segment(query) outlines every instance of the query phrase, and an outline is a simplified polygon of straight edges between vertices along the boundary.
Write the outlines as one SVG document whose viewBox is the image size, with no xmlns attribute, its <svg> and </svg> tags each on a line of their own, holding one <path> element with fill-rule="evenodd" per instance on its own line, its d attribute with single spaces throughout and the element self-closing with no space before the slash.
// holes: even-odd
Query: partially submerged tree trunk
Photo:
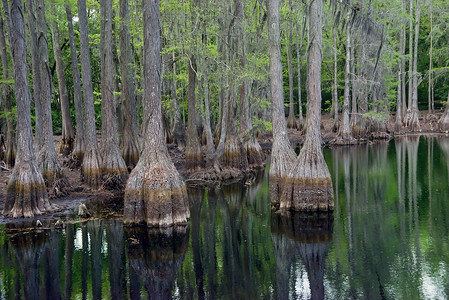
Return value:
<svg viewBox="0 0 449 300">
<path fill-rule="evenodd" d="M 295 104 L 293 98 L 294 91 L 293 82 L 293 48 L 292 44 L 293 36 L 293 27 L 292 14 L 293 16 L 292 0 L 289 0 L 289 18 L 290 16 L 289 25 L 289 41 L 287 55 L 288 68 L 289 88 L 289 113 L 287 121 L 287 127 L 296 129 L 297 125 L 295 115 Z"/>
<path fill-rule="evenodd" d="M 123 139 L 121 147 L 121 151 L 124 159 L 127 166 L 132 168 L 137 164 L 139 157 L 138 130 L 136 111 L 136 100 L 134 92 L 133 73 L 131 69 L 131 46 L 129 26 L 128 0 L 120 0 L 120 16 L 121 20 L 120 25 L 119 41 L 120 47 L 120 67 L 122 88 L 121 93 L 122 101 L 124 105 L 124 122 Z"/>
<path fill-rule="evenodd" d="M 267 4 L 268 20 L 269 49 L 270 61 L 270 84 L 272 107 L 273 141 L 271 156 L 271 162 L 269 175 L 270 179 L 271 206 L 275 208 L 279 208 L 279 200 L 281 193 L 281 182 L 288 174 L 296 156 L 294 151 L 291 146 L 288 138 L 287 129 L 284 113 L 283 86 L 282 75 L 282 67 L 280 45 L 279 1 L 280 0 L 268 0 Z"/>
<path fill-rule="evenodd" d="M 346 53 L 345 70 L 345 78 L 344 99 L 343 108 L 342 119 L 337 137 L 332 141 L 333 144 L 346 145 L 351 144 L 355 144 L 356 140 L 353 138 L 350 123 L 350 118 L 349 114 L 350 110 L 350 77 L 351 51 L 352 21 L 353 13 L 351 8 L 347 13 L 346 23 L 347 41 Z"/>
<path fill-rule="evenodd" d="M 54 145 L 51 109 L 51 81 L 52 81 L 49 64 L 49 60 L 47 40 L 47 27 L 45 13 L 45 5 L 43 0 L 38 0 L 36 7 L 37 8 L 38 32 L 39 64 L 40 76 L 41 84 L 40 97 L 42 113 L 42 139 L 37 156 L 37 161 L 47 186 L 51 187 L 58 181 L 58 185 L 63 188 L 69 185 L 69 184 L 63 173 L 62 166 L 58 158 Z"/>
<path fill-rule="evenodd" d="M 84 182 L 91 187 L 96 188 L 100 186 L 102 178 L 102 160 L 100 154 L 96 133 L 94 103 L 91 70 L 89 48 L 89 39 L 88 32 L 86 0 L 78 0 L 78 12 L 80 31 L 80 46 L 81 62 L 83 89 L 85 116 L 85 138 L 86 150 L 84 154 L 83 161 L 81 168 L 82 177 Z"/>
<path fill-rule="evenodd" d="M 6 118 L 6 128 L 7 132 L 6 137 L 6 151 L 4 159 L 5 163 L 10 167 L 14 166 L 15 161 L 16 149 L 14 118 L 11 115 Z M 5 34 L 4 22 L 2 17 L 0 17 L 0 55 L 2 63 L 2 67 L 3 79 L 6 81 L 10 79 L 9 73 L 7 52 Z M 8 84 L 4 84 L 1 91 L 4 103 L 4 109 L 8 112 L 12 112 L 12 90 Z"/>
<path fill-rule="evenodd" d="M 309 6 L 308 57 L 307 61 L 308 67 L 307 94 L 308 94 L 307 117 L 306 126 L 307 130 L 304 144 L 293 166 L 284 180 L 280 202 L 280 210 L 321 211 L 333 210 L 334 204 L 332 182 L 328 168 L 324 158 L 321 146 L 321 70 L 322 54 L 321 50 L 322 42 L 322 0 L 313 0 Z"/>
<path fill-rule="evenodd" d="M 71 55 L 71 61 L 73 82 L 74 94 L 75 111 L 76 127 L 76 132 L 73 150 L 72 152 L 74 157 L 77 158 L 80 163 L 82 162 L 86 148 L 85 141 L 84 142 L 85 134 L 85 126 L 81 88 L 80 73 L 78 65 L 78 60 L 77 53 L 74 36 L 74 32 L 72 20 L 73 19 L 70 4 L 65 6 L 68 23 L 68 33 Z"/>
<path fill-rule="evenodd" d="M 121 190 L 128 177 L 128 172 L 127 167 L 120 153 L 117 138 L 117 128 L 114 101 L 113 66 L 112 48 L 107 45 L 112 45 L 112 0 L 102 0 L 102 4 L 100 8 L 101 13 L 102 31 L 101 38 L 103 45 L 102 50 L 103 64 L 101 70 L 101 75 L 102 115 L 102 139 L 102 169 L 103 173 L 107 178 L 105 182 L 108 181 L 107 186 L 108 189 L 116 189 Z"/>
<path fill-rule="evenodd" d="M 31 102 L 28 86 L 28 73 L 26 67 L 26 46 L 23 19 L 22 4 L 20 0 L 11 0 L 11 10 L 9 10 L 8 3 L 4 0 L 3 2 L 9 33 L 8 34 L 14 66 L 14 78 L 15 96 L 17 108 L 17 150 L 15 167 L 11 175 L 8 183 L 5 203 L 3 211 L 3 215 L 14 217 L 31 217 L 52 210 L 53 208 L 49 201 L 45 186 L 44 180 L 36 164 L 32 143 L 30 102 Z"/>
<path fill-rule="evenodd" d="M 149 226 L 168 226 L 176 224 L 187 224 L 190 215 L 186 187 L 174 165 L 168 153 L 163 134 L 161 104 L 161 67 L 160 44 L 159 9 L 159 0 L 144 0 L 143 5 L 144 27 L 144 105 L 145 139 L 145 146 L 138 163 L 131 173 L 125 190 L 124 211 L 124 224 L 131 224 L 145 223 Z"/>
<path fill-rule="evenodd" d="M 50 27 L 52 34 L 53 50 L 56 63 L 56 69 L 58 81 L 59 89 L 59 98 L 61 106 L 62 120 L 62 140 L 60 148 L 60 152 L 66 156 L 72 152 L 73 150 L 75 134 L 70 113 L 69 101 L 68 97 L 67 88 L 64 72 L 64 64 L 60 45 L 58 24 L 56 20 L 50 20 Z M 51 10 L 55 16 L 56 14 L 56 10 L 52 4 Z"/>
</svg>

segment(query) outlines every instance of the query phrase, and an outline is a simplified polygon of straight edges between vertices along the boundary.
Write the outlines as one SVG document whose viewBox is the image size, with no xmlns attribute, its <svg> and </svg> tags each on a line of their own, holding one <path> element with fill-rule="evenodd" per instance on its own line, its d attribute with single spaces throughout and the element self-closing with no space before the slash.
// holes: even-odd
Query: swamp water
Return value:
<svg viewBox="0 0 449 300">
<path fill-rule="evenodd" d="M 120 220 L 104 219 L 66 225 L 65 229 L 57 229 L 18 233 L 4 225 L 0 227 L 0 299 L 26 298 L 31 299 L 92 299 L 145 298 L 156 299 L 256 299 L 260 298 L 339 299 L 444 299 L 449 297 L 449 138 L 416 136 L 377 145 L 365 145 L 348 148 L 325 149 L 325 154 L 333 179 L 335 195 L 335 210 L 333 214 L 293 215 L 289 218 L 271 215 L 269 193 L 266 172 L 251 186 L 230 186 L 208 191 L 190 190 L 191 220 L 189 227 L 163 231 L 143 228 L 132 229 L 124 228 Z"/>
</svg>

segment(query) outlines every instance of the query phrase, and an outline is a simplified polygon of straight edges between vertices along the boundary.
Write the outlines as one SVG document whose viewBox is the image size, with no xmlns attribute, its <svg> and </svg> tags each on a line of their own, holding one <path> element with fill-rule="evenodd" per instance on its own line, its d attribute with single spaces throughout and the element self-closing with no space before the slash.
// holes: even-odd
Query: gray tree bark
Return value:
<svg viewBox="0 0 449 300">
<path fill-rule="evenodd" d="M 91 70 L 89 48 L 89 39 L 88 32 L 86 0 L 78 0 L 78 13 L 80 30 L 80 46 L 81 62 L 83 89 L 85 116 L 85 137 L 86 151 L 84 155 L 81 172 L 84 182 L 88 185 L 94 188 L 98 188 L 100 186 L 102 178 L 102 160 L 100 154 L 96 133 L 94 103 Z"/>
<path fill-rule="evenodd" d="M 107 184 L 107 188 L 121 189 L 122 185 L 127 181 L 128 175 L 127 167 L 120 153 L 117 138 L 117 129 L 114 99 L 114 81 L 113 60 L 112 47 L 106 45 L 112 45 L 112 0 L 101 0 L 100 10 L 102 27 L 101 37 L 101 41 L 103 45 L 101 52 L 102 52 L 101 83 L 102 107 L 102 166 L 103 174 L 107 176 L 109 181 L 115 178 L 113 185 Z"/>
<path fill-rule="evenodd" d="M 293 38 L 293 15 L 292 0 L 289 0 L 289 40 L 287 58 L 288 67 L 289 89 L 289 113 L 287 121 L 287 128 L 297 128 L 297 125 L 295 115 L 295 104 L 293 98 L 294 93 L 293 88 L 294 90 L 293 83 L 293 44 L 292 46 Z"/>
<path fill-rule="evenodd" d="M 50 203 L 45 187 L 45 183 L 36 163 L 32 143 L 31 120 L 31 115 L 30 106 L 31 98 L 28 86 L 28 74 L 26 64 L 26 47 L 22 4 L 20 0 L 11 0 L 11 9 L 9 9 L 7 0 L 3 0 L 3 6 L 9 34 L 8 34 L 12 57 L 14 65 L 14 86 L 17 111 L 17 149 L 15 166 L 8 182 L 6 197 L 3 213 L 6 216 L 15 217 L 30 217 L 41 214 L 54 208 Z"/>
<path fill-rule="evenodd" d="M 282 66 L 280 46 L 280 33 L 279 10 L 279 0 L 267 0 L 268 26 L 269 45 L 270 65 L 270 86 L 272 106 L 273 142 L 271 157 L 271 162 L 269 174 L 270 180 L 271 205 L 276 208 L 279 207 L 279 201 L 281 193 L 281 182 L 288 174 L 296 156 L 294 151 L 291 146 L 288 138 L 286 122 L 284 112 L 283 85 L 282 74 Z"/>
<path fill-rule="evenodd" d="M 8 166 L 13 167 L 15 162 L 16 148 L 15 131 L 14 120 L 12 116 L 8 116 L 6 119 L 6 145 L 5 162 Z M 0 55 L 2 64 L 2 68 L 3 80 L 7 81 L 10 79 L 8 62 L 7 49 L 5 35 L 5 27 L 4 21 L 2 17 L 0 17 Z M 6 111 L 11 112 L 12 110 L 12 90 L 8 84 L 3 84 L 1 93 L 2 93 L 4 108 Z"/>
<path fill-rule="evenodd" d="M 42 113 L 42 139 L 37 156 L 37 161 L 47 186 L 51 187 L 58 181 L 61 188 L 68 186 L 69 184 L 64 175 L 63 170 L 54 146 L 51 107 L 51 91 L 52 79 L 49 64 L 49 60 L 47 38 L 47 28 L 45 12 L 45 5 L 43 0 L 38 0 L 36 5 L 38 29 L 39 66 L 41 86 L 40 89 L 40 97 Z"/>
<path fill-rule="evenodd" d="M 52 20 L 50 23 L 50 29 L 52 33 L 53 50 L 56 63 L 56 69 L 59 88 L 59 99 L 61 104 L 62 122 L 62 141 L 60 149 L 60 152 L 66 155 L 72 152 L 74 144 L 75 133 L 72 122 L 70 111 L 68 95 L 66 82 L 64 72 L 64 64 L 60 45 L 59 30 L 58 25 L 56 20 Z M 50 4 L 51 6 L 51 10 L 55 16 L 56 14 L 56 10 L 54 4 Z"/>
<path fill-rule="evenodd" d="M 85 125 L 83 107 L 83 103 L 81 91 L 81 83 L 79 67 L 77 53 L 74 36 L 74 32 L 72 20 L 73 19 L 70 5 L 65 5 L 66 12 L 68 23 L 68 33 L 71 55 L 71 61 L 74 90 L 75 115 L 76 119 L 76 134 L 74 144 L 73 155 L 81 162 L 82 162 L 86 148 L 84 139 L 85 135 Z"/>
<path fill-rule="evenodd" d="M 174 165 L 170 157 L 165 143 L 162 125 L 161 98 L 161 60 L 160 47 L 159 0 L 143 0 L 144 35 L 144 95 L 143 108 L 145 135 L 146 143 L 138 163 L 131 173 L 129 177 L 125 191 L 124 210 L 124 224 L 131 224 L 145 223 L 149 226 L 168 226 L 176 224 L 187 224 L 190 215 L 186 187 Z"/>
<path fill-rule="evenodd" d="M 136 100 L 134 92 L 134 85 L 131 67 L 132 62 L 131 55 L 131 42 L 129 28 L 129 7 L 128 0 L 121 0 L 119 4 L 120 6 L 120 31 L 119 35 L 120 59 L 120 67 L 122 88 L 121 92 L 122 102 L 124 105 L 124 122 L 123 139 L 121 147 L 122 154 L 127 165 L 132 168 L 137 164 L 139 157 L 138 128 L 136 110 Z"/>
<path fill-rule="evenodd" d="M 301 130 L 303 129 L 304 123 L 302 104 L 302 98 L 301 77 L 301 49 L 303 41 L 303 35 L 301 32 L 301 40 L 299 37 L 299 26 L 297 30 L 296 40 L 297 62 L 297 78 L 298 94 L 299 116 L 298 125 L 298 129 Z"/>
<path fill-rule="evenodd" d="M 314 0 L 309 3 L 308 34 L 308 46 L 307 61 L 308 69 L 307 92 L 308 98 L 306 128 L 306 134 L 304 144 L 293 166 L 284 180 L 284 184 L 280 201 L 280 210 L 322 211 L 333 210 L 334 204 L 332 182 L 328 168 L 324 158 L 321 146 L 321 78 L 322 48 L 322 0 Z"/>
</svg>

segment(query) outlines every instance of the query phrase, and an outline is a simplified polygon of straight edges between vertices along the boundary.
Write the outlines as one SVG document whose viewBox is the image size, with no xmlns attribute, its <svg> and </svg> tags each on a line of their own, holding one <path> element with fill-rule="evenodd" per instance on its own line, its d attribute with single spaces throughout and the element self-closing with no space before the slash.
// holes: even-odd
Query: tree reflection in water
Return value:
<svg viewBox="0 0 449 300">
<path fill-rule="evenodd" d="M 332 213 L 312 213 L 290 212 L 281 214 L 277 213 L 272 213 L 271 218 L 271 231 L 276 257 L 276 284 L 275 295 L 277 299 L 287 299 L 291 298 L 290 294 L 289 283 L 292 280 L 297 280 L 298 273 L 290 271 L 298 255 L 307 273 L 310 290 L 310 295 L 311 299 L 324 299 L 324 273 L 325 261 L 332 241 L 333 233 L 333 217 Z M 304 298 L 308 292 L 303 290 L 301 295 L 295 296 Z M 297 291 L 291 291 L 293 294 Z"/>
<path fill-rule="evenodd" d="M 166 228 L 148 228 L 144 227 L 130 228 L 126 228 L 127 244 L 130 273 L 132 272 L 138 276 L 146 291 L 149 299 L 171 299 L 172 295 L 173 285 L 177 274 L 183 262 L 188 247 L 189 233 L 189 227 L 181 226 Z"/>
</svg>

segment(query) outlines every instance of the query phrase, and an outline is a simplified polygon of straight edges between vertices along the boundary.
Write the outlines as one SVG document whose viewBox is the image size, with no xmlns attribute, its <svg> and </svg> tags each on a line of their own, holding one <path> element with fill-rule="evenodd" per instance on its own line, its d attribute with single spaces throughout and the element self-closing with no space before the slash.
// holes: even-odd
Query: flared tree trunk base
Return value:
<svg viewBox="0 0 449 300">
<path fill-rule="evenodd" d="M 439 128 L 441 132 L 445 133 L 449 133 L 449 111 L 447 108 L 445 111 L 438 122 Z"/>
<path fill-rule="evenodd" d="M 357 140 L 349 133 L 339 133 L 330 143 L 331 145 L 340 146 L 349 145 L 353 145 L 357 144 Z"/>
<path fill-rule="evenodd" d="M 92 148 L 84 153 L 84 158 L 81 167 L 81 173 L 83 182 L 90 187 L 96 189 L 100 187 L 102 182 L 102 161 L 99 150 L 95 148 Z"/>
<path fill-rule="evenodd" d="M 412 110 L 407 113 L 406 127 L 407 127 L 409 131 L 414 132 L 422 131 L 421 130 L 419 120 L 419 112 L 416 110 Z"/>
<path fill-rule="evenodd" d="M 318 146 L 316 149 L 303 148 L 293 167 L 282 183 L 282 192 L 280 202 L 280 210 L 306 211 L 326 211 L 333 210 L 334 206 L 332 180 L 321 150 Z"/>
<path fill-rule="evenodd" d="M 37 166 L 28 162 L 20 162 L 15 167 L 8 183 L 6 198 L 3 214 L 8 217 L 16 218 L 25 217 L 31 217 L 52 211 L 58 208 L 57 206 L 51 204 L 48 197 L 44 180 Z"/>
<path fill-rule="evenodd" d="M 106 145 L 103 150 L 102 155 L 102 170 L 104 182 L 103 186 L 110 190 L 122 190 L 128 178 L 128 170 L 126 165 L 118 149 L 117 145 Z"/>
<path fill-rule="evenodd" d="M 190 151 L 194 149 L 191 149 L 187 147 L 186 150 L 186 159 L 185 166 L 186 170 L 191 171 L 195 171 L 200 169 L 203 165 L 203 160 L 201 152 L 199 148 L 196 150 L 192 151 Z"/>
<path fill-rule="evenodd" d="M 296 121 L 296 119 L 294 115 L 290 114 L 287 120 L 287 128 L 292 129 L 297 129 L 298 125 Z"/>
<path fill-rule="evenodd" d="M 123 144 L 122 146 L 121 153 L 125 162 L 129 169 L 132 169 L 136 166 L 139 159 L 140 153 L 138 145 L 136 141 L 137 140 L 133 140 L 124 138 Z"/>
<path fill-rule="evenodd" d="M 224 146 L 224 150 L 222 160 L 222 166 L 225 168 L 234 168 L 239 170 L 244 171 L 248 169 L 248 160 L 242 143 L 238 137 L 234 135 L 228 134 Z"/>
<path fill-rule="evenodd" d="M 252 138 L 248 139 L 250 140 L 244 142 L 243 145 L 244 149 L 246 153 L 247 160 L 250 167 L 254 167 L 256 168 L 265 166 L 264 165 L 264 157 L 262 149 L 257 141 L 253 136 Z"/>
<path fill-rule="evenodd" d="M 304 125 L 304 120 L 303 118 L 299 118 L 297 124 L 297 128 L 299 131 L 303 131 L 304 129 L 305 123 Z"/>
<path fill-rule="evenodd" d="M 15 163 L 15 155 L 16 157 L 15 147 L 8 147 L 7 145 L 5 157 L 5 162 L 8 166 L 13 167 L 14 167 Z"/>
<path fill-rule="evenodd" d="M 48 151 L 44 146 L 39 152 L 37 156 L 37 162 L 44 180 L 47 187 L 52 188 L 56 182 L 60 180 L 65 178 L 61 164 L 57 156 L 55 151 Z M 69 188 L 69 184 L 67 180 L 62 180 L 60 183 L 62 188 L 64 186 Z"/>
<path fill-rule="evenodd" d="M 149 154 L 144 152 L 142 157 L 130 175 L 128 181 L 125 191 L 124 210 L 124 223 L 130 225 L 145 224 L 150 227 L 165 227 L 180 224 L 187 224 L 190 217 L 189 206 L 186 187 L 174 165 L 168 155 L 167 151 L 148 150 Z"/>
<path fill-rule="evenodd" d="M 72 156 L 76 157 L 80 164 L 79 166 L 80 166 L 83 160 L 84 155 L 86 147 L 85 149 L 85 145 L 84 140 L 83 138 L 78 136 L 79 135 L 78 133 L 75 137 L 74 148 L 73 146 Z"/>
<path fill-rule="evenodd" d="M 63 137 L 61 143 L 60 148 L 59 150 L 62 155 L 67 156 L 73 151 L 74 147 L 74 139 L 70 137 Z"/>
</svg>

